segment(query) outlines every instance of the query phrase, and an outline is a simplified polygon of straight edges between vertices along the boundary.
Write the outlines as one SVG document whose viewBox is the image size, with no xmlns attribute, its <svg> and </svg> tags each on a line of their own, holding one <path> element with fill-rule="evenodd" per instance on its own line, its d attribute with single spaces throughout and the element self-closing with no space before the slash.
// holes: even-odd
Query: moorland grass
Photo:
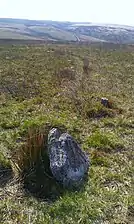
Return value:
<svg viewBox="0 0 134 224">
<path fill-rule="evenodd" d="M 134 132 L 133 107 L 133 86 L 134 66 L 133 68 L 134 54 L 133 49 L 129 48 L 108 49 L 91 46 L 61 45 L 23 46 L 0 46 L 0 116 L 0 162 L 2 165 L 0 172 L 1 179 L 5 178 L 3 166 L 5 170 L 10 168 L 13 171 L 11 176 L 5 183 L 0 185 L 0 222 L 5 224 L 10 223 L 50 223 L 57 224 L 64 223 L 69 224 L 73 223 L 90 224 L 100 223 L 111 224 L 116 223 L 120 224 L 127 223 L 132 224 L 134 221 L 134 203 L 132 182 L 133 174 L 133 136 Z M 51 180 L 50 172 L 48 180 L 43 172 L 41 160 L 42 156 L 41 151 L 45 152 L 44 141 L 47 132 L 50 127 L 58 127 L 69 132 L 89 155 L 90 159 L 90 167 L 87 181 L 84 186 L 80 191 L 70 192 L 62 189 Z M 88 75 L 83 74 L 83 66 L 82 61 L 85 56 L 88 56 L 92 70 Z M 102 97 L 106 97 L 113 102 L 113 108 L 106 108 L 100 104 Z M 62 73 L 68 69 L 76 76 L 73 79 Z M 26 170 L 30 171 L 30 176 L 21 174 Z M 37 176 L 37 170 L 40 172 L 41 176 Z M 43 182 L 45 185 L 41 188 Z M 45 164 L 49 161 L 45 160 Z"/>
</svg>

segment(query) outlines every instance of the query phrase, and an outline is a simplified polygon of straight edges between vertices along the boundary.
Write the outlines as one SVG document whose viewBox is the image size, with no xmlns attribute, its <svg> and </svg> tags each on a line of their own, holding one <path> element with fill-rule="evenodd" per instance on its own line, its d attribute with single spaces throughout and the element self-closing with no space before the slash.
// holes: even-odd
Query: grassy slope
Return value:
<svg viewBox="0 0 134 224">
<path fill-rule="evenodd" d="M 111 50 L 99 49 L 94 47 L 62 46 L 54 46 L 18 47 L 0 47 L 0 89 L 2 93 L 0 100 L 0 136 L 1 152 L 7 156 L 10 151 L 15 151 L 19 143 L 16 143 L 16 139 L 20 138 L 27 130 L 30 126 L 40 126 L 47 123 L 51 123 L 54 126 L 64 125 L 67 129 L 77 140 L 86 151 L 90 153 L 91 165 L 89 172 L 89 178 L 84 188 L 79 192 L 66 192 L 53 203 L 39 201 L 31 195 L 24 193 L 19 183 L 10 181 L 6 186 L 0 188 L 0 217 L 1 223 L 58 223 L 64 223 L 68 224 L 75 223 L 92 224 L 99 223 L 133 223 L 133 205 L 134 201 L 132 195 L 132 155 L 133 141 L 132 136 L 134 127 L 132 90 L 134 70 L 133 65 L 134 55 L 133 51 L 120 49 L 115 51 Z M 62 85 L 55 80 L 56 74 L 61 69 L 73 67 L 76 74 L 75 81 L 70 81 Z M 79 80 L 82 75 L 82 58 L 88 55 L 93 70 L 91 75 L 83 79 L 84 90 L 80 91 Z M 103 96 L 110 98 L 118 108 L 123 110 L 112 109 L 107 111 L 108 117 L 102 117 L 102 111 L 106 112 L 106 109 L 101 106 L 98 100 Z M 1 163 L 8 166 L 9 162 L 1 157 Z M 94 118 L 101 113 L 101 118 Z"/>
<path fill-rule="evenodd" d="M 76 39 L 74 35 L 73 34 L 73 33 L 65 31 L 64 30 L 55 28 L 51 26 L 47 27 L 39 26 L 41 27 L 35 26 L 31 26 L 33 27 L 29 27 L 29 29 L 35 31 L 39 33 L 42 32 L 40 33 L 44 33 L 44 35 L 47 34 L 51 36 L 51 38 L 58 40 L 76 41 Z"/>
<path fill-rule="evenodd" d="M 41 27 L 42 23 L 40 21 L 40 26 L 36 25 L 37 21 L 32 22 L 15 20 L 3 21 L 0 20 L 0 39 L 23 39 L 32 39 L 30 40 L 37 39 L 47 39 L 60 40 L 71 41 L 75 41 L 76 39 L 76 37 L 71 32 L 63 30 L 59 28 L 54 27 L 52 24 L 52 21 L 51 23 L 48 27 L 42 26 Z M 34 23 L 34 27 L 33 25 Z"/>
<path fill-rule="evenodd" d="M 37 26 L 28 26 L 30 27 L 24 26 L 25 27 L 21 26 L 19 28 L 19 24 L 13 24 L 7 28 L 1 27 L 0 30 L 0 39 L 20 39 L 24 40 L 29 39 L 29 40 L 38 39 L 36 40 L 43 39 L 50 39 L 57 40 L 72 41 L 76 41 L 76 37 L 73 34 L 73 33 L 65 31 L 64 30 L 55 28 L 50 26 L 49 28 L 45 27 Z"/>
<path fill-rule="evenodd" d="M 49 40 L 54 39 L 52 40 L 73 41 L 78 41 L 101 42 L 110 42 L 123 44 L 124 43 L 133 44 L 134 42 L 134 31 L 133 27 L 121 26 L 115 27 L 111 27 L 104 25 L 101 26 L 93 24 L 90 26 L 86 26 L 69 22 L 65 22 L 43 21 L 30 20 L 8 19 L 0 19 L 0 39 L 3 38 L 9 38 L 16 39 L 17 37 L 17 33 L 21 35 L 21 39 L 32 38 Z M 7 29 L 11 30 L 12 32 L 4 36 L 3 35 L 4 32 L 7 32 Z M 20 35 L 19 38 L 20 40 Z"/>
<path fill-rule="evenodd" d="M 17 30 L 11 29 L 6 30 L 8 29 L 4 30 L 6 29 L 0 29 L 0 39 L 10 39 L 25 40 L 36 40 L 37 38 L 30 36 L 27 35 L 21 31 L 20 33 L 18 32 L 15 31 Z"/>
</svg>

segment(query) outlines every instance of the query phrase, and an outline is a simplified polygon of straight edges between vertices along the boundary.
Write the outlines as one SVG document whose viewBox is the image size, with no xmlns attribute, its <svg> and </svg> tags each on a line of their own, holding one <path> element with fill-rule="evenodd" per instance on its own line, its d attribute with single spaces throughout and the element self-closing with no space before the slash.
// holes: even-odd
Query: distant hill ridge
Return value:
<svg viewBox="0 0 134 224">
<path fill-rule="evenodd" d="M 62 22 L 46 20 L 36 20 L 20 19 L 0 18 L 0 39 L 5 39 L 24 40 L 57 41 L 64 41 L 68 42 L 72 41 L 77 42 L 97 42 L 127 44 L 134 44 L 134 27 L 132 26 L 121 25 L 107 24 L 102 24 L 83 22 L 82 23 L 78 22 L 77 23 L 73 22 Z"/>
</svg>

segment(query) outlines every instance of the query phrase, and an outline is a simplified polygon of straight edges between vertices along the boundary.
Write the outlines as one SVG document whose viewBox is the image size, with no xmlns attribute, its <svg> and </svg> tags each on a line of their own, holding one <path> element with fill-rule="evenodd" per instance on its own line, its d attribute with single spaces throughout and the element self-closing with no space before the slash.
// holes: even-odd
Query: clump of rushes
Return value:
<svg viewBox="0 0 134 224">
<path fill-rule="evenodd" d="M 56 182 L 52 175 L 49 164 L 49 160 L 47 150 L 47 146 L 48 128 L 43 127 L 45 128 L 32 128 L 28 129 L 28 132 L 25 140 L 20 146 L 17 151 L 12 157 L 12 162 L 15 173 L 21 177 L 24 187 L 27 190 L 35 196 L 42 198 L 50 197 L 54 198 L 55 197 L 59 194 L 60 188 L 58 184 Z"/>
<path fill-rule="evenodd" d="M 13 156 L 14 165 L 15 170 L 21 174 L 25 173 L 25 172 L 35 166 L 35 165 L 41 157 L 42 151 L 44 150 L 45 152 L 45 146 L 46 136 L 41 129 L 37 128 L 29 128 L 28 131 L 27 135 L 22 143 L 19 147 L 17 151 Z"/>
</svg>

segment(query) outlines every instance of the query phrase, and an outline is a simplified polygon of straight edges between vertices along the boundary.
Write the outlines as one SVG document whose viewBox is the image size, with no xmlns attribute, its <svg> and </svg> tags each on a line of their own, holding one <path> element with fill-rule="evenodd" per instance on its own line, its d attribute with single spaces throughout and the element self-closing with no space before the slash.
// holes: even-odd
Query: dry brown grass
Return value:
<svg viewBox="0 0 134 224">
<path fill-rule="evenodd" d="M 17 150 L 12 156 L 13 166 L 17 172 L 18 174 L 18 172 L 22 174 L 27 171 L 34 167 L 39 160 L 40 160 L 42 155 L 42 151 L 45 151 L 46 149 L 47 133 L 42 131 L 44 130 L 40 128 L 36 129 L 30 128 L 28 131 L 27 135 Z"/>
</svg>

